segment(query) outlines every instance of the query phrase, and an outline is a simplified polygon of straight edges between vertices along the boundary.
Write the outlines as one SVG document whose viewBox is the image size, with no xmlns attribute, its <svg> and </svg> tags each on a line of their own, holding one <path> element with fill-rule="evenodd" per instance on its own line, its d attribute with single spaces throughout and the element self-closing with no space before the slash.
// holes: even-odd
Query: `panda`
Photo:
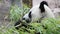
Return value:
<svg viewBox="0 0 60 34">
<path fill-rule="evenodd" d="M 45 18 L 55 18 L 55 17 L 52 11 L 49 7 L 47 2 L 46 1 L 42 1 L 41 3 L 37 5 L 32 7 L 29 11 L 29 12 L 27 13 L 23 16 L 22 20 L 24 20 L 28 23 L 40 20 L 40 21 Z M 19 22 L 21 21 L 19 21 L 15 23 L 15 26 L 21 24 Z M 17 24 L 16 25 L 16 23 L 17 23 Z M 25 26 L 25 25 L 24 24 L 24 26 Z"/>
<path fill-rule="evenodd" d="M 42 1 L 41 3 L 37 5 L 32 7 L 28 13 L 23 16 L 23 21 L 24 19 L 27 23 L 36 21 L 40 19 L 41 21 L 43 17 L 44 18 L 55 18 L 55 17 L 52 11 L 49 7 L 47 2 L 46 1 Z"/>
</svg>

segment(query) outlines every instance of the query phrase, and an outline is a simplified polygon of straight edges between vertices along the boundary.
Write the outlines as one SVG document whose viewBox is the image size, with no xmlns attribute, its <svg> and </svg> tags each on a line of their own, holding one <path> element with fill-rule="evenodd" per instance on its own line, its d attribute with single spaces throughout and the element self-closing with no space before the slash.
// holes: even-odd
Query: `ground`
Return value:
<svg viewBox="0 0 60 34">
<path fill-rule="evenodd" d="M 4 20 L 7 15 L 8 17 L 9 13 L 9 7 L 6 6 L 2 4 L 0 4 L 0 26 L 5 25 L 3 26 L 7 26 L 9 22 L 8 20 Z"/>
</svg>

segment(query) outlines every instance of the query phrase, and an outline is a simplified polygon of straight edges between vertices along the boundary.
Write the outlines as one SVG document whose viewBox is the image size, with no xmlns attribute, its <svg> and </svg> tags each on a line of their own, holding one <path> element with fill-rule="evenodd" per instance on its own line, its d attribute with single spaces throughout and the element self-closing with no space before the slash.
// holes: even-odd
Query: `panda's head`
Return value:
<svg viewBox="0 0 60 34">
<path fill-rule="evenodd" d="M 26 14 L 23 16 L 23 20 L 25 20 L 28 23 L 32 21 L 36 21 L 38 20 L 45 17 L 44 16 L 51 16 L 52 15 L 51 13 L 52 13 L 49 7 L 48 7 L 48 5 L 46 1 L 42 1 L 41 3 L 35 6 L 34 6 L 30 9 L 30 11 Z M 46 14 L 46 13 L 48 13 Z M 49 14 L 50 13 L 50 14 Z M 48 15 L 47 15 L 48 14 Z"/>
</svg>

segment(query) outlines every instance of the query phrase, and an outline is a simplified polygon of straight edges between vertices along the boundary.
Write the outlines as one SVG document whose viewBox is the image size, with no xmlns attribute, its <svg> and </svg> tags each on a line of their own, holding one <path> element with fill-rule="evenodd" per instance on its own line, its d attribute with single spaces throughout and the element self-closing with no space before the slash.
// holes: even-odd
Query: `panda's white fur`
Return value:
<svg viewBox="0 0 60 34">
<path fill-rule="evenodd" d="M 35 21 L 41 18 L 42 16 L 41 11 L 40 13 L 39 5 L 35 5 L 37 6 L 32 7 L 30 11 L 33 13 L 31 13 L 32 17 L 32 21 Z"/>
<path fill-rule="evenodd" d="M 52 11 L 48 6 L 44 5 L 45 11 L 46 14 L 48 18 L 55 18 L 55 16 L 53 12 Z"/>
<path fill-rule="evenodd" d="M 28 14 L 28 13 L 23 16 L 27 18 L 25 19 L 29 19 Z"/>
<path fill-rule="evenodd" d="M 51 9 L 46 5 L 44 5 L 45 11 L 46 12 L 41 13 L 41 9 L 40 11 L 39 6 L 41 4 L 37 5 L 31 8 L 29 12 L 31 12 L 32 17 L 31 20 L 31 21 L 35 21 L 39 20 L 43 15 L 44 17 L 45 18 L 55 18 L 55 17 Z M 29 19 L 28 14 L 28 13 L 22 18 Z"/>
</svg>

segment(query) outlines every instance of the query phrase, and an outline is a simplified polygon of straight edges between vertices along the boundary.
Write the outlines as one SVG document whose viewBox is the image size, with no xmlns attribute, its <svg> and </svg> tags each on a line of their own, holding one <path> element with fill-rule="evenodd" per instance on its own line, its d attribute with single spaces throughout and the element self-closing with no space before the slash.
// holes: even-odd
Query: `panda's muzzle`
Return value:
<svg viewBox="0 0 60 34">
<path fill-rule="evenodd" d="M 31 20 L 23 18 L 21 19 L 24 20 L 28 23 L 32 22 L 31 21 Z"/>
<path fill-rule="evenodd" d="M 22 20 L 25 20 L 25 18 L 22 18 Z"/>
</svg>

